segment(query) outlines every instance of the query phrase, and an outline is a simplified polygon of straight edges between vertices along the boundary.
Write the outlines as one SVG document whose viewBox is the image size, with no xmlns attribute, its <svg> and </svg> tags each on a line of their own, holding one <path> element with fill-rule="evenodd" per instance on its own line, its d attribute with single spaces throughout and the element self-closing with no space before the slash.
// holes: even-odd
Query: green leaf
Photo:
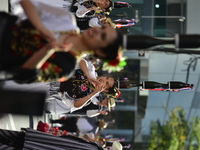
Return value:
<svg viewBox="0 0 200 150">
<path fill-rule="evenodd" d="M 120 61 L 119 66 L 122 67 L 126 65 L 127 63 L 124 61 Z"/>
</svg>

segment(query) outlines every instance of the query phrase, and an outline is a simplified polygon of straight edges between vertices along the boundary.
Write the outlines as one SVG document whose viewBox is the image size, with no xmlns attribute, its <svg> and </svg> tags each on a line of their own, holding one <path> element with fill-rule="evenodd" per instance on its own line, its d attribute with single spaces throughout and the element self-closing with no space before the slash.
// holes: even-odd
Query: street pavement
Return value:
<svg viewBox="0 0 200 150">
<path fill-rule="evenodd" d="M 30 122 L 29 117 L 28 115 L 23 115 L 9 114 L 5 114 L 0 117 L 0 128 L 2 129 L 6 129 L 20 131 L 21 128 L 25 128 L 30 127 L 30 123 L 28 122 Z M 36 129 L 37 128 L 37 124 L 39 120 L 44 121 L 44 116 L 34 116 L 33 119 L 34 120 L 33 129 Z"/>
</svg>

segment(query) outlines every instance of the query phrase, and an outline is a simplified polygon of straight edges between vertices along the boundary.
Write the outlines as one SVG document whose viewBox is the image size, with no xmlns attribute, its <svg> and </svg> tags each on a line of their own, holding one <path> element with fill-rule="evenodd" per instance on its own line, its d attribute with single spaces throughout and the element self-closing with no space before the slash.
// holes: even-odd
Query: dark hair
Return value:
<svg viewBox="0 0 200 150">
<path fill-rule="evenodd" d="M 103 48 L 101 48 L 101 50 L 106 56 L 105 58 L 101 58 L 101 59 L 106 60 L 111 60 L 116 58 L 120 50 L 121 47 L 122 49 L 122 40 L 123 42 L 122 34 L 121 30 L 117 29 L 115 29 L 117 33 L 117 38 L 111 43 L 105 47 Z M 100 57 L 98 56 L 94 55 L 97 57 Z"/>
<path fill-rule="evenodd" d="M 105 93 L 113 97 L 116 95 L 116 90 L 114 90 L 119 88 L 119 81 L 115 79 L 114 78 L 114 82 L 113 86 L 108 89 L 108 92 Z"/>
<path fill-rule="evenodd" d="M 106 13 L 104 14 L 109 15 L 112 10 L 114 7 L 114 3 L 110 0 L 108 1 L 110 1 L 110 5 L 107 7 L 103 13 Z"/>
<path fill-rule="evenodd" d="M 89 54 L 91 55 L 86 56 L 85 58 L 91 61 L 98 59 L 93 55 Z"/>
</svg>

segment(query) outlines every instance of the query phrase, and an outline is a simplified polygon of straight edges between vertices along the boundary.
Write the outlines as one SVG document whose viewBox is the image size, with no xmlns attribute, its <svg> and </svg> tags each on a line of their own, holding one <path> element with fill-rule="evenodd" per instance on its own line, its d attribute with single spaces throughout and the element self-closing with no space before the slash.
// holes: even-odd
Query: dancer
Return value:
<svg viewBox="0 0 200 150">
<path fill-rule="evenodd" d="M 115 58 L 121 45 L 121 36 L 118 36 L 118 32 L 111 27 L 99 28 L 92 28 L 84 32 L 80 35 L 78 34 L 79 30 L 76 25 L 74 16 L 68 12 L 45 4 L 41 2 L 35 1 L 32 3 L 28 0 L 23 0 L 20 2 L 23 7 L 30 22 L 17 20 L 21 22 L 15 25 L 11 23 L 3 27 L 5 29 L 1 41 L 1 49 L 0 70 L 6 71 L 10 76 L 10 78 L 20 83 L 26 82 L 28 83 L 38 81 L 50 81 L 54 80 L 64 81 L 68 79 L 74 69 L 76 62 L 76 58 L 85 52 L 92 53 L 102 58 L 111 59 Z M 14 18 L 7 14 L 1 13 L 2 19 Z"/>
<path fill-rule="evenodd" d="M 52 114 L 71 113 L 74 111 L 79 110 L 81 109 L 83 113 L 88 115 L 87 116 L 91 117 L 96 116 L 100 114 L 106 115 L 108 114 L 107 112 L 102 110 L 103 109 L 98 109 L 98 105 L 106 107 L 110 110 L 110 106 L 111 107 L 115 106 L 115 102 L 113 98 L 107 97 L 103 98 L 100 102 L 99 99 L 99 94 L 101 91 L 105 91 L 108 95 L 110 94 L 114 96 L 115 98 L 116 94 L 120 94 L 118 88 L 118 81 L 112 78 L 106 77 L 101 77 L 97 78 L 97 75 L 95 71 L 95 68 L 91 61 L 86 60 L 82 59 L 80 63 L 78 68 L 75 73 L 73 77 L 66 82 L 58 83 L 59 82 L 50 83 L 50 96 L 47 100 L 47 107 L 46 111 Z M 106 88 L 99 91 L 97 91 L 98 87 L 99 86 L 105 87 Z M 80 106 L 76 107 L 75 105 L 78 101 L 82 101 L 81 102 Z M 97 93 L 94 93 L 95 90 Z"/>
<path fill-rule="evenodd" d="M 52 95 L 49 99 L 48 97 L 47 110 L 53 113 L 59 113 L 65 111 L 65 113 L 74 111 L 82 108 L 92 102 L 95 104 L 104 105 L 100 103 L 99 103 L 98 99 L 95 97 L 99 95 L 99 93 L 103 91 L 108 95 L 115 97 L 119 95 L 120 93 L 118 89 L 118 81 L 113 78 L 109 77 L 98 77 L 97 80 L 102 84 L 96 84 L 94 85 L 89 82 L 81 70 L 77 70 L 75 74 L 72 78 L 65 82 L 61 82 L 58 94 Z M 110 99 L 105 99 L 108 101 L 103 103 L 110 103 Z"/>
</svg>

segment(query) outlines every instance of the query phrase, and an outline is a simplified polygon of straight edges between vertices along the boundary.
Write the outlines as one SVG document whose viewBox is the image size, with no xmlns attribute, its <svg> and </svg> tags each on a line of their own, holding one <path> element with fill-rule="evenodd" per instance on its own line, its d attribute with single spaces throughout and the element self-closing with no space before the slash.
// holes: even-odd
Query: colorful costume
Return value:
<svg viewBox="0 0 200 150">
<path fill-rule="evenodd" d="M 51 88 L 54 88 L 55 90 L 59 90 L 57 94 L 51 95 L 47 100 L 47 111 L 48 111 L 53 114 L 66 113 L 75 111 L 81 109 L 86 106 L 90 104 L 91 102 L 95 104 L 98 102 L 98 99 L 95 97 L 99 95 L 98 94 L 94 96 L 87 102 L 82 106 L 78 108 L 74 107 L 74 103 L 75 101 L 88 95 L 93 92 L 94 87 L 92 86 L 83 73 L 79 68 L 72 77 L 72 78 L 65 82 L 61 82 L 60 87 L 58 88 L 55 87 L 55 84 L 52 84 Z M 95 111 L 88 114 L 90 116 L 95 114 L 93 113 L 98 111 L 96 109 Z"/>
<path fill-rule="evenodd" d="M 74 69 L 76 64 L 76 58 L 70 51 L 69 53 L 63 52 L 57 52 L 52 55 L 43 65 L 39 70 L 29 69 L 22 69 L 21 66 L 25 62 L 37 51 L 45 45 L 48 41 L 41 36 L 38 31 L 34 29 L 32 25 L 26 20 L 23 20 L 26 18 L 24 14 L 20 13 L 18 18 L 14 16 L 11 16 L 5 13 L 0 13 L 1 22 L 6 22 L 3 24 L 1 24 L 1 29 L 5 32 L 1 33 L 0 54 L 0 71 L 6 71 L 10 78 L 18 82 L 28 83 L 38 81 L 54 81 L 64 76 L 68 78 L 72 75 Z M 57 8 L 46 5 L 40 2 L 34 1 L 33 4 L 35 5 L 38 12 L 41 18 L 43 25 L 48 29 L 53 32 L 55 38 L 60 37 L 58 36 L 64 32 L 69 32 L 74 31 L 79 32 L 79 29 L 76 25 L 75 18 L 72 14 L 67 11 L 61 10 Z M 54 14 L 57 11 L 63 12 L 58 15 Z M 49 9 L 49 6 L 51 8 L 51 12 Z M 16 19 L 18 23 L 15 24 Z"/>
<path fill-rule="evenodd" d="M 86 105 L 85 103 L 84 107 L 76 108 L 73 105 L 74 101 L 78 100 L 80 98 L 84 97 L 88 95 L 92 92 L 94 88 L 89 82 L 82 71 L 79 67 L 77 67 L 75 73 L 69 81 L 64 82 L 60 84 L 59 82 L 51 82 L 49 85 L 49 97 L 47 100 L 47 112 L 51 113 L 51 114 L 72 113 L 86 115 L 90 117 L 96 116 L 100 114 L 96 112 L 103 109 L 97 105 L 97 102 L 99 102 L 99 97 L 102 97 L 98 93 L 95 97 L 91 98 L 91 102 L 89 101 Z M 92 61 L 86 61 L 85 59 L 81 59 L 84 60 L 88 69 L 88 73 L 89 73 L 91 77 L 95 78 L 97 77 L 94 65 L 90 62 Z M 60 87 L 61 85 L 61 89 L 60 91 Z"/>
</svg>

